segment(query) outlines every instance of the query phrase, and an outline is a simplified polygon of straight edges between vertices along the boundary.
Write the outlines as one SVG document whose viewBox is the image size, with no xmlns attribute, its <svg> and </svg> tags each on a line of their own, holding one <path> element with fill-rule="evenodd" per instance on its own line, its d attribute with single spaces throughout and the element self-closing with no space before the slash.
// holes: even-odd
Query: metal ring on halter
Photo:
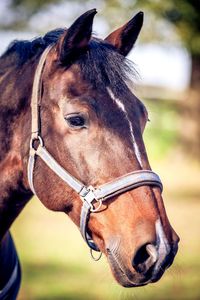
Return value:
<svg viewBox="0 0 200 300">
<path fill-rule="evenodd" d="M 99 202 L 99 206 L 98 204 L 97 208 L 93 208 L 95 207 L 91 204 L 91 208 L 90 211 L 93 212 L 97 212 L 100 208 L 102 205 L 102 199 L 101 199 L 96 202 Z"/>
<path fill-rule="evenodd" d="M 91 248 L 90 247 L 90 252 L 91 256 L 94 261 L 99 261 L 102 256 L 102 252 L 101 251 L 98 257 L 96 257 L 98 258 L 94 257 L 93 253 L 93 249 Z"/>
<path fill-rule="evenodd" d="M 44 144 L 43 140 L 39 135 L 36 137 L 32 137 L 30 141 L 30 148 L 35 150 L 34 146 L 34 142 L 36 141 L 40 142 L 39 143 L 43 148 Z"/>
</svg>

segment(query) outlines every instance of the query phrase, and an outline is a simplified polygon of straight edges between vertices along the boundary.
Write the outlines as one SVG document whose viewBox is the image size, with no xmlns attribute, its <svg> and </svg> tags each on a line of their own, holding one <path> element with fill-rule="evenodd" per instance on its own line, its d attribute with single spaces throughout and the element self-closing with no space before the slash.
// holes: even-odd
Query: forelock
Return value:
<svg viewBox="0 0 200 300">
<path fill-rule="evenodd" d="M 117 52 L 115 48 L 111 45 L 101 40 L 96 39 L 92 39 L 89 44 L 87 52 L 81 55 L 77 62 L 80 67 L 83 78 L 87 81 L 97 90 L 103 90 L 105 91 L 108 87 L 114 92 L 116 96 L 122 95 L 127 89 L 126 83 L 136 77 L 137 73 L 132 62 Z"/>
</svg>

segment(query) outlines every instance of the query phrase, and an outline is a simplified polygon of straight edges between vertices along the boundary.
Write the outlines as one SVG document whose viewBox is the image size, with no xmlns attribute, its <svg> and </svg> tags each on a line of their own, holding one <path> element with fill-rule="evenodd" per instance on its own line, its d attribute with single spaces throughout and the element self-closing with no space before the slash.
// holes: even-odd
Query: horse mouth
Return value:
<svg viewBox="0 0 200 300">
<path fill-rule="evenodd" d="M 134 270 L 135 269 L 130 270 L 125 267 L 120 256 L 117 252 L 112 252 L 107 250 L 107 256 L 110 267 L 114 277 L 118 283 L 124 287 L 137 287 L 147 285 L 147 284 L 157 282 L 162 276 L 166 270 L 170 267 L 173 262 L 173 261 L 178 249 L 178 248 L 177 244 L 171 251 L 169 254 L 162 263 L 163 264 L 157 264 L 157 263 L 150 268 L 146 273 L 139 273 Z"/>
<path fill-rule="evenodd" d="M 127 269 L 121 261 L 120 257 L 115 253 L 109 253 L 108 251 L 108 256 L 107 256 L 110 267 L 114 277 L 118 283 L 124 287 L 137 287 L 147 285 L 147 284 L 156 282 L 161 278 L 165 271 L 165 270 L 169 268 L 173 261 L 173 258 L 164 268 L 160 267 L 156 264 L 145 273 L 139 273 L 134 270 Z"/>
<path fill-rule="evenodd" d="M 111 254 L 107 254 L 109 255 L 107 256 L 110 267 L 114 277 L 118 283 L 124 287 L 136 287 L 143 286 L 151 282 L 151 280 L 144 278 L 141 274 L 132 272 L 124 267 L 118 258 L 117 258 Z"/>
</svg>

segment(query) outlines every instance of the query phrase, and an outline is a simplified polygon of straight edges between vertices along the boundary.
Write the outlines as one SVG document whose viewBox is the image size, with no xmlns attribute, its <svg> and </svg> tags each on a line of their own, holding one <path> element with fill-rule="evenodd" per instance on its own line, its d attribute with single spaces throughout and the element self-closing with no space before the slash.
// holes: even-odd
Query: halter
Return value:
<svg viewBox="0 0 200 300">
<path fill-rule="evenodd" d="M 35 161 L 36 156 L 39 156 L 53 172 L 57 174 L 67 185 L 79 195 L 83 203 L 81 210 L 80 221 L 80 231 L 84 239 L 90 248 L 96 251 L 100 251 L 90 236 L 87 231 L 87 226 L 90 214 L 99 211 L 102 203 L 107 199 L 138 187 L 147 185 L 150 186 L 157 186 L 162 190 L 162 184 L 158 175 L 150 170 L 140 170 L 129 173 L 115 179 L 98 187 L 86 186 L 62 167 L 48 151 L 45 147 L 44 142 L 41 135 L 40 126 L 41 119 L 40 118 L 41 90 L 41 78 L 47 56 L 53 45 L 49 45 L 43 52 L 37 66 L 34 78 L 31 101 L 32 119 L 32 131 L 30 143 L 30 147 L 28 165 L 28 179 L 30 187 L 34 194 L 36 195 L 33 182 Z M 39 144 L 36 149 L 33 145 L 36 140 Z M 96 208 L 93 203 L 98 203 Z"/>
</svg>

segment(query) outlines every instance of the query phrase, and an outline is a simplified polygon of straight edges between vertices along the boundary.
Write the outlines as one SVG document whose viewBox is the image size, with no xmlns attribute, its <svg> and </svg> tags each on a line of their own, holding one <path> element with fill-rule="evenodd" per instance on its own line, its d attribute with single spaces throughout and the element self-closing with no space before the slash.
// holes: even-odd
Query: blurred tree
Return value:
<svg viewBox="0 0 200 300">
<path fill-rule="evenodd" d="M 183 43 L 183 44 L 191 55 L 192 62 L 191 83 L 191 88 L 200 88 L 200 0 L 170 0 L 166 1 L 158 0 L 138 0 L 136 5 L 147 7 L 153 11 L 156 14 L 166 19 L 174 25 Z"/>
</svg>

